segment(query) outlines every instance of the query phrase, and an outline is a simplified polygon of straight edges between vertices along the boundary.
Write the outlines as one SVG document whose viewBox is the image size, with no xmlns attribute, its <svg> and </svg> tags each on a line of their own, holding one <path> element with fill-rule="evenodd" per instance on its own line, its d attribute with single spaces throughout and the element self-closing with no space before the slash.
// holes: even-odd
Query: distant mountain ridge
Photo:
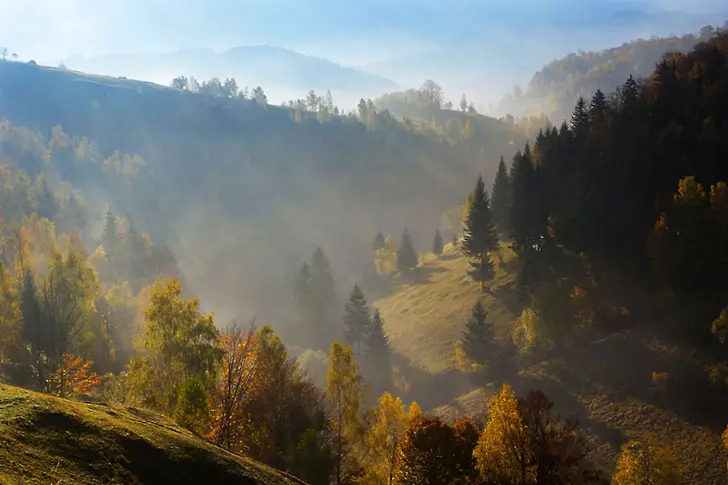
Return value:
<svg viewBox="0 0 728 485">
<path fill-rule="evenodd" d="M 208 49 L 183 49 L 169 53 L 129 54 L 114 54 L 90 57 L 76 56 L 67 58 L 64 62 L 71 69 L 92 73 L 141 79 L 166 84 L 174 77 L 179 75 L 194 76 L 200 81 L 215 77 L 223 79 L 230 77 L 235 78 L 240 86 L 262 86 L 273 102 L 302 97 L 309 90 L 324 91 L 329 90 L 344 97 L 362 96 L 367 97 L 398 88 L 398 84 L 388 78 L 356 68 L 343 66 L 325 58 L 305 55 L 289 49 L 267 45 L 243 45 L 219 52 Z"/>
</svg>

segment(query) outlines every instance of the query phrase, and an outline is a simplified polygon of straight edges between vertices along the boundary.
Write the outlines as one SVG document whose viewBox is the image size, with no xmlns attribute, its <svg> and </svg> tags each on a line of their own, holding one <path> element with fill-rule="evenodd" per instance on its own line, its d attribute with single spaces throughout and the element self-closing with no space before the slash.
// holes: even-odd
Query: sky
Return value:
<svg viewBox="0 0 728 485">
<path fill-rule="evenodd" d="M 206 48 L 221 51 L 237 45 L 270 44 L 329 59 L 344 65 L 357 67 L 404 80 L 409 69 L 414 77 L 442 71 L 442 76 L 452 73 L 459 83 L 476 82 L 485 75 L 505 77 L 521 83 L 539 66 L 573 51 L 602 49 L 639 37 L 695 32 L 704 24 L 722 25 L 728 18 L 728 4 L 723 0 L 648 0 L 639 1 L 551 0 L 361 0 L 42 0 L 0 0 L 0 45 L 19 55 L 20 59 L 55 65 L 71 56 L 122 53 L 172 52 L 182 48 Z M 432 64 L 432 52 L 442 53 L 443 65 L 414 68 L 420 55 L 422 64 Z"/>
</svg>

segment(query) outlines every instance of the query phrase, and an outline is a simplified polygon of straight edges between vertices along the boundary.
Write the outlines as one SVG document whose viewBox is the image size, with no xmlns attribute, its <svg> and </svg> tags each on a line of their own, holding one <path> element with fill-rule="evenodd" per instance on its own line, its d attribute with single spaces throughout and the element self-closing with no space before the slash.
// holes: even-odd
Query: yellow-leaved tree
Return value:
<svg viewBox="0 0 728 485">
<path fill-rule="evenodd" d="M 653 439 L 646 438 L 641 441 L 632 440 L 623 445 L 617 461 L 615 473 L 612 478 L 612 485 L 640 485 L 644 484 L 667 485 L 678 485 L 683 483 L 679 468 L 668 446 Z"/>
<path fill-rule="evenodd" d="M 335 484 L 340 485 L 361 474 L 359 461 L 356 457 L 356 448 L 362 436 L 362 427 L 360 417 L 360 410 L 363 394 L 362 379 L 359 372 L 359 366 L 354 357 L 352 347 L 335 340 L 330 347 L 329 368 L 326 378 L 326 392 L 331 403 L 333 424 L 336 433 L 335 442 Z"/>
<path fill-rule="evenodd" d="M 529 483 L 528 478 L 533 472 L 528 461 L 528 451 L 530 447 L 530 437 L 521 417 L 519 410 L 518 401 L 510 385 L 504 383 L 500 393 L 492 397 L 488 404 L 488 410 L 489 418 L 481 435 L 474 453 L 478 470 L 481 477 L 488 483 L 507 483 L 522 484 Z"/>
<path fill-rule="evenodd" d="M 385 393 L 380 397 L 377 407 L 374 412 L 374 421 L 367 438 L 369 452 L 367 463 L 366 483 L 381 485 L 388 485 L 393 483 L 397 452 L 400 441 L 403 439 L 406 428 L 411 419 L 421 416 L 421 410 L 417 403 L 413 401 L 408 411 L 399 397 L 395 398 L 389 393 Z"/>
</svg>

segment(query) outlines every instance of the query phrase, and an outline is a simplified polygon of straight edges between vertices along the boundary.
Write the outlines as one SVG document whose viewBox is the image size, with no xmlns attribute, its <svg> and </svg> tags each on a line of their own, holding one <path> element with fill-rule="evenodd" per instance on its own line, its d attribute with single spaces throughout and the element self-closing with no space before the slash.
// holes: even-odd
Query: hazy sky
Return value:
<svg viewBox="0 0 728 485">
<path fill-rule="evenodd" d="M 704 24 L 722 25 L 728 18 L 728 3 L 723 0 L 648 0 L 644 1 L 538 0 L 197 0 L 0 0 L 0 46 L 6 46 L 23 60 L 34 59 L 42 63 L 55 64 L 69 56 L 121 53 L 165 52 L 185 48 L 200 47 L 223 50 L 236 45 L 268 43 L 327 58 L 346 65 L 361 67 L 402 81 L 407 72 L 397 74 L 398 64 L 406 71 L 412 71 L 420 55 L 421 72 L 412 72 L 412 80 L 439 74 L 438 81 L 459 66 L 457 82 L 457 89 L 464 89 L 469 83 L 482 84 L 483 75 L 523 83 L 533 71 L 548 61 L 579 49 L 602 49 L 638 37 L 696 32 Z M 433 65 L 433 53 L 441 53 L 442 65 Z"/>
</svg>

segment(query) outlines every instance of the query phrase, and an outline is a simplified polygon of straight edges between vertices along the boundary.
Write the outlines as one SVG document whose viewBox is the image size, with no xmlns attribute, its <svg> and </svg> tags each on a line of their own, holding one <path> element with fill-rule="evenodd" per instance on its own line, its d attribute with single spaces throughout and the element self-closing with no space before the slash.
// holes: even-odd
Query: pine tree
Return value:
<svg viewBox="0 0 728 485">
<path fill-rule="evenodd" d="M 326 341 L 325 346 L 334 337 L 333 330 L 337 319 L 338 307 L 335 285 L 329 260 L 321 248 L 316 248 L 312 258 L 310 267 L 311 271 L 311 285 L 315 323 Z"/>
<path fill-rule="evenodd" d="M 493 348 L 494 329 L 492 323 L 487 322 L 487 313 L 480 298 L 473 307 L 461 339 L 463 349 L 470 360 L 478 364 L 483 364 L 491 360 Z"/>
<path fill-rule="evenodd" d="M 418 259 L 409 233 L 407 229 L 405 229 L 402 236 L 401 242 L 398 249 L 397 256 L 397 267 L 399 271 L 401 271 L 415 267 L 417 265 Z"/>
<path fill-rule="evenodd" d="M 300 329 L 299 335 L 304 336 L 310 336 L 313 332 L 315 324 L 315 298 L 313 286 L 311 270 L 309 264 L 304 262 L 296 277 L 294 289 L 294 295 L 295 317 L 297 325 Z M 306 344 L 312 344 L 308 340 Z"/>
<path fill-rule="evenodd" d="M 602 91 L 598 89 L 593 96 L 590 105 L 589 110 L 589 114 L 590 118 L 598 117 L 602 113 L 606 110 L 607 106 L 607 101 L 606 97 Z"/>
<path fill-rule="evenodd" d="M 378 232 L 372 245 L 372 248 L 374 252 L 378 251 L 384 248 L 385 246 L 385 241 L 384 237 L 381 232 Z"/>
<path fill-rule="evenodd" d="M 574 111 L 571 118 L 571 127 L 574 132 L 579 132 L 588 126 L 589 116 L 589 111 L 587 108 L 586 103 L 583 97 L 580 97 L 577 102 L 575 106 Z"/>
<path fill-rule="evenodd" d="M 353 289 L 345 306 L 345 313 L 343 319 L 345 326 L 345 342 L 353 348 L 359 353 L 363 351 L 370 333 L 371 325 L 371 320 L 366 298 L 362 290 L 358 285 L 354 285 Z"/>
<path fill-rule="evenodd" d="M 442 254 L 444 245 L 443 242 L 441 235 L 439 231 L 440 230 L 436 230 L 433 243 L 433 253 L 438 256 Z"/>
<path fill-rule="evenodd" d="M 389 341 L 384 331 L 383 322 L 379 310 L 375 310 L 367 338 L 367 347 L 366 356 L 372 370 L 371 380 L 379 384 L 380 390 L 386 388 L 391 382 L 391 365 Z"/>
<path fill-rule="evenodd" d="M 510 230 L 511 198 L 512 193 L 511 182 L 506 165 L 502 156 L 501 157 L 492 190 L 492 198 L 491 200 L 493 217 L 499 232 L 504 235 L 510 235 Z"/>
<path fill-rule="evenodd" d="M 494 274 L 494 266 L 489 253 L 498 249 L 498 239 L 495 224 L 491 213 L 490 200 L 487 193 L 482 176 L 479 176 L 471 200 L 465 226 L 462 246 L 465 253 L 468 257 L 477 260 L 472 265 L 475 269 L 475 278 L 480 282 L 482 290 L 485 281 L 490 280 Z"/>
<path fill-rule="evenodd" d="M 115 257 L 118 243 L 118 231 L 116 218 L 109 207 L 105 216 L 102 237 L 102 241 L 108 260 L 110 261 Z"/>
</svg>

